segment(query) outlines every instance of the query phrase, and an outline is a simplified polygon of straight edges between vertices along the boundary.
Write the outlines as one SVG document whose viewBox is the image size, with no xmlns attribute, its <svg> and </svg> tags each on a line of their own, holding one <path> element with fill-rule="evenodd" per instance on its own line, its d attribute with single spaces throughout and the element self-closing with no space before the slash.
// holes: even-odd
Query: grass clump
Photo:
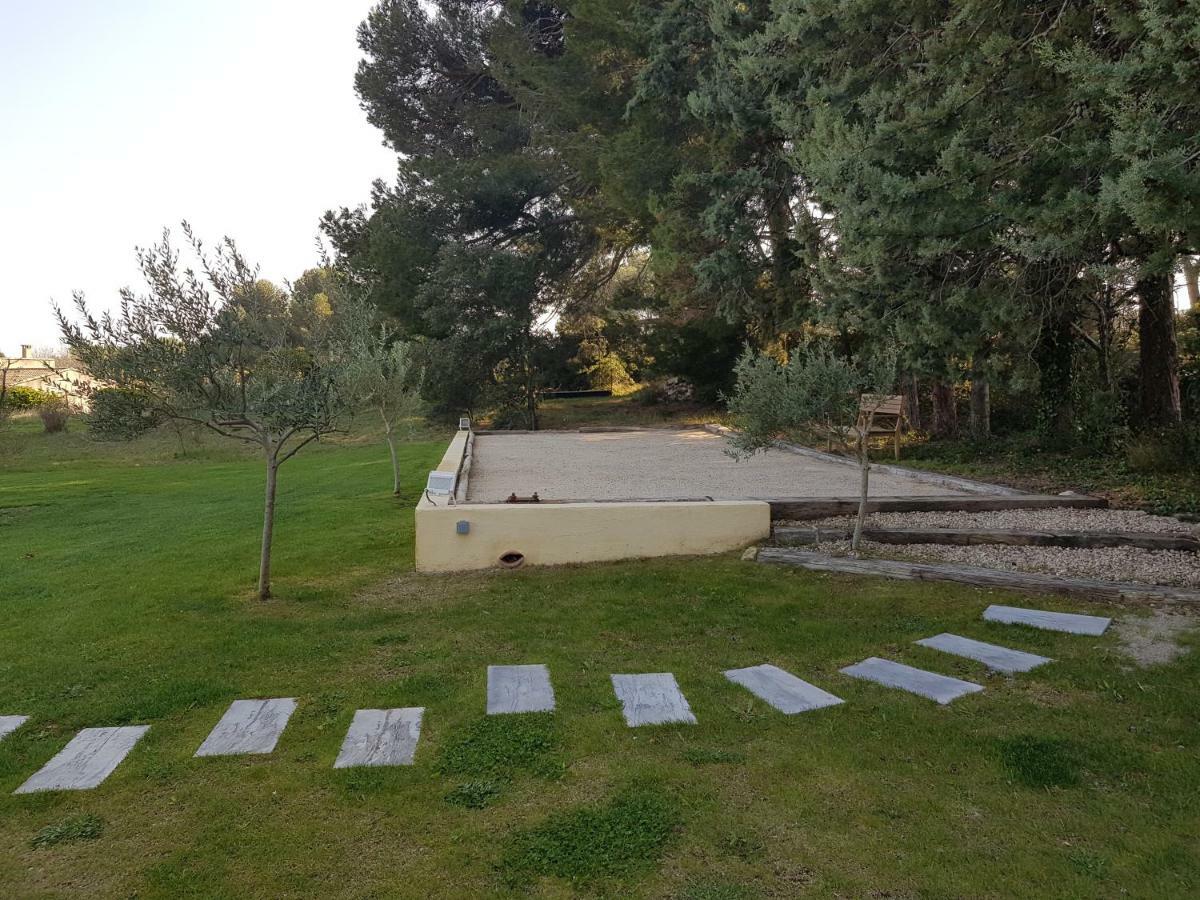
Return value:
<svg viewBox="0 0 1200 900">
<path fill-rule="evenodd" d="M 481 718 L 473 722 L 461 733 L 449 740 L 442 751 L 436 768 L 441 774 L 470 776 L 477 778 L 506 776 L 519 771 L 550 777 L 561 773 L 561 762 L 555 758 L 561 743 L 561 736 L 555 718 L 546 712 Z"/>
<path fill-rule="evenodd" d="M 501 781 L 487 780 L 468 782 L 458 786 L 445 795 L 444 799 L 449 804 L 470 809 L 481 809 L 487 806 L 501 794 L 504 785 Z"/>
<path fill-rule="evenodd" d="M 435 767 L 441 775 L 464 776 L 470 779 L 443 796 L 446 803 L 471 809 L 480 809 L 489 805 L 499 797 L 513 776 L 523 773 L 548 778 L 561 777 L 564 767 L 558 753 L 562 742 L 558 724 L 553 715 L 542 713 L 491 716 L 476 720 L 448 741 Z"/>
<path fill-rule="evenodd" d="M 553 876 L 575 882 L 587 881 L 606 876 L 622 876 L 648 868 L 659 859 L 679 823 L 678 809 L 669 796 L 655 789 L 633 787 L 621 792 L 604 805 L 585 807 L 554 815 L 541 824 L 516 834 L 501 867 L 504 878 L 511 886 L 520 886 L 539 876 Z"/>
<path fill-rule="evenodd" d="M 679 900 L 752 900 L 760 895 L 756 890 L 734 883 L 719 881 L 701 881 L 690 884 L 679 896 Z"/>
<path fill-rule="evenodd" d="M 1029 735 L 1021 735 L 1000 742 L 1000 756 L 1005 766 L 1019 782 L 1031 787 L 1070 787 L 1078 784 L 1080 780 L 1081 764 L 1078 751 L 1072 742 L 1060 739 L 1042 738 Z"/>
<path fill-rule="evenodd" d="M 1104 880 L 1107 876 L 1109 865 L 1108 861 L 1105 857 L 1083 850 L 1075 850 L 1068 854 L 1067 859 L 1071 866 L 1079 873 L 1095 880 Z"/>
<path fill-rule="evenodd" d="M 729 764 L 744 763 L 746 758 L 744 754 L 732 751 L 698 747 L 691 747 L 682 752 L 682 759 L 694 765 Z"/>
<path fill-rule="evenodd" d="M 104 832 L 104 821 L 95 815 L 86 814 L 80 816 L 69 818 L 41 829 L 32 839 L 30 843 L 33 848 L 38 849 L 47 848 L 56 845 L 96 839 Z"/>
</svg>

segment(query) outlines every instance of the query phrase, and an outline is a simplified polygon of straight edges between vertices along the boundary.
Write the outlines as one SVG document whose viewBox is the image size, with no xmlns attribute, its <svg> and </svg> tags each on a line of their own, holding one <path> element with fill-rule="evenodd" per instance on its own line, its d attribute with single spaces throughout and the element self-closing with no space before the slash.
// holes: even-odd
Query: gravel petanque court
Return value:
<svg viewBox="0 0 1200 900">
<path fill-rule="evenodd" d="M 859 474 L 856 468 L 773 449 L 738 462 L 724 452 L 728 445 L 726 438 L 698 428 L 682 430 L 485 434 L 475 435 L 466 499 L 472 502 L 500 502 L 512 495 L 529 496 L 536 492 L 545 501 L 581 500 L 712 499 L 725 500 L 794 496 L 817 497 L 854 497 L 859 492 Z M 871 490 L 875 496 L 955 496 L 962 492 L 888 473 L 872 473 Z"/>
</svg>

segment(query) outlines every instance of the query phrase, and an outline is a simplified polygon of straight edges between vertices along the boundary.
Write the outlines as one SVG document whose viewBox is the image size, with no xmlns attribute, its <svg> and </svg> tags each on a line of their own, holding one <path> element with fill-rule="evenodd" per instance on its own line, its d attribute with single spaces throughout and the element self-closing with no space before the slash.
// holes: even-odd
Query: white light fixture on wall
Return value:
<svg viewBox="0 0 1200 900">
<path fill-rule="evenodd" d="M 431 471 L 427 479 L 426 494 L 440 496 L 453 496 L 456 484 L 456 474 L 447 472 Z"/>
</svg>

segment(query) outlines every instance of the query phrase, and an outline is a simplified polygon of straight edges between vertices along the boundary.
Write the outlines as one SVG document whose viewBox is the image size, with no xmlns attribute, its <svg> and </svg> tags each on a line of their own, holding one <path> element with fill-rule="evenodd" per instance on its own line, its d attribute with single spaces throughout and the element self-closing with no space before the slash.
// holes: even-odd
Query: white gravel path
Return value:
<svg viewBox="0 0 1200 900">
<path fill-rule="evenodd" d="M 468 500 L 479 502 L 503 501 L 513 492 L 523 497 L 537 492 L 542 500 L 598 500 L 696 498 L 733 499 L 796 496 L 842 497 L 858 495 L 859 470 L 775 449 L 738 462 L 725 454 L 727 439 L 700 429 L 593 433 L 557 432 L 476 435 L 468 483 Z M 880 496 L 944 496 L 962 493 L 896 475 L 873 473 L 871 490 Z"/>
<path fill-rule="evenodd" d="M 1200 587 L 1200 554 L 1183 551 L 1154 551 L 1129 547 L 1090 549 L 988 545 L 956 546 L 928 544 L 894 545 L 863 541 L 863 552 L 879 557 L 923 561 L 940 561 L 1005 570 L 1043 573 L 1065 577 L 1192 587 Z M 813 550 L 837 555 L 849 552 L 849 541 L 816 544 Z"/>
</svg>

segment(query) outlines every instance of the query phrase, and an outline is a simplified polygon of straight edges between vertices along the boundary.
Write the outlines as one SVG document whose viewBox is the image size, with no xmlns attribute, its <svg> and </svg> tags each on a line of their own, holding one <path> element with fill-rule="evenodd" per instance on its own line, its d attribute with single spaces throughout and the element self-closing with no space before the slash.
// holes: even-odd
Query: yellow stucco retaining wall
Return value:
<svg viewBox="0 0 1200 900">
<path fill-rule="evenodd" d="M 726 552 L 766 538 L 770 535 L 770 505 L 762 501 L 585 502 L 554 504 L 450 503 L 449 497 L 422 497 L 415 511 L 416 569 L 425 572 L 447 572 L 498 567 L 500 555 L 513 552 L 523 554 L 527 565 L 546 565 L 674 555 L 696 555 Z M 458 473 L 461 488 L 469 475 L 470 432 L 460 430 L 453 438 L 436 471 Z M 468 534 L 457 533 L 458 522 L 468 522 Z"/>
<path fill-rule="evenodd" d="M 734 550 L 770 536 L 770 506 L 764 501 L 574 503 L 554 504 L 470 504 L 435 506 L 423 498 L 416 511 L 416 566 L 419 571 L 443 572 L 496 567 L 502 553 L 520 552 L 528 565 L 560 564 L 645 557 L 710 554 Z M 469 534 L 455 533 L 459 521 L 468 522 Z"/>
</svg>

